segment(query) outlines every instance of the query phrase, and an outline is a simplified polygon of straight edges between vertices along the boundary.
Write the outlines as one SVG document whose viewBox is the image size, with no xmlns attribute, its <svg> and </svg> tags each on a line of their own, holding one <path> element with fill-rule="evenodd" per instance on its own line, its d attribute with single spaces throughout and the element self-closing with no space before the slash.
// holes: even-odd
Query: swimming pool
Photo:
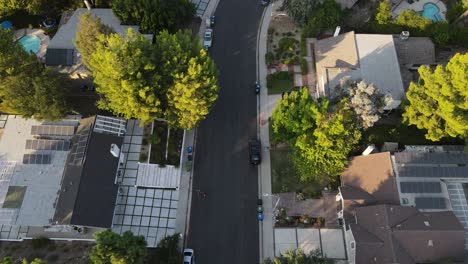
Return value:
<svg viewBox="0 0 468 264">
<path fill-rule="evenodd" d="M 423 8 L 423 11 L 419 12 L 422 16 L 433 21 L 434 22 L 442 21 L 443 19 L 440 13 L 440 9 L 439 8 L 436 4 L 432 3 L 426 3 Z"/>
<path fill-rule="evenodd" d="M 41 42 L 39 38 L 37 36 L 31 35 L 25 35 L 27 36 L 23 36 L 19 41 L 26 51 L 29 52 L 37 53 L 39 51 Z"/>
</svg>

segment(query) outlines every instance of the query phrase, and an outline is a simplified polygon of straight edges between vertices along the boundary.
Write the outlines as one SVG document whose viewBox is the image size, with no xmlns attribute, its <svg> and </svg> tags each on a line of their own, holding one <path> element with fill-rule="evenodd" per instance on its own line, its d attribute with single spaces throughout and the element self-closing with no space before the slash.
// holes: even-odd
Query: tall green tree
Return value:
<svg viewBox="0 0 468 264">
<path fill-rule="evenodd" d="M 314 7 L 307 21 L 305 30 L 309 32 L 315 31 L 316 32 L 322 32 L 331 29 L 333 29 L 340 24 L 343 14 L 341 7 L 335 0 L 324 0 L 323 2 Z"/>
<path fill-rule="evenodd" d="M 303 25 L 309 20 L 314 7 L 316 7 L 320 2 L 321 1 L 313 0 L 285 0 L 282 5 L 281 9 L 286 11 L 288 15 L 292 18 L 295 23 L 301 26 Z"/>
<path fill-rule="evenodd" d="M 43 67 L 34 54 L 30 54 L 25 51 L 19 43 L 13 41 L 13 33 L 4 29 L 0 29 L 0 98 L 1 106 L 15 113 L 28 117 L 33 117 L 39 119 L 55 120 L 64 116 L 67 110 L 65 102 L 65 96 L 63 84 L 63 77 L 57 73 Z"/>
<path fill-rule="evenodd" d="M 418 83 L 411 82 L 407 93 L 407 97 L 409 104 L 405 109 L 403 116 L 404 120 L 411 124 L 415 125 L 420 129 L 427 129 L 426 138 L 433 141 L 437 141 L 444 137 L 458 137 L 466 139 L 468 135 L 468 75 L 468 54 L 456 54 L 445 67 L 440 64 L 433 72 L 428 66 L 423 66 L 418 69 L 420 75 L 420 79 Z"/>
<path fill-rule="evenodd" d="M 262 262 L 265 264 L 331 264 L 335 262 L 321 257 L 319 252 L 312 252 L 309 254 L 305 254 L 302 250 L 298 249 L 296 250 L 289 250 L 280 256 L 273 259 L 268 259 Z"/>
<path fill-rule="evenodd" d="M 115 14 L 126 24 L 136 24 L 140 26 L 140 31 L 146 33 L 157 34 L 159 31 L 166 30 L 173 32 L 180 28 L 192 19 L 196 11 L 195 5 L 188 0 L 112 0 L 112 8 Z"/>
<path fill-rule="evenodd" d="M 186 129 L 190 129 L 197 125 L 208 113 L 217 98 L 219 88 L 217 84 L 217 70 L 214 63 L 201 46 L 199 39 L 192 39 L 190 31 L 179 31 L 173 35 L 166 31 L 160 32 L 156 37 L 156 44 L 152 45 L 141 35 L 130 30 L 127 36 L 121 36 L 114 34 L 107 36 L 101 36 L 96 51 L 92 54 L 89 67 L 94 75 L 97 86 L 97 91 L 103 95 L 98 104 L 99 107 L 130 118 L 137 118 L 144 122 L 149 122 L 156 118 L 165 118 L 171 126 Z"/>
<path fill-rule="evenodd" d="M 82 62 L 85 66 L 89 67 L 89 61 L 92 55 L 96 50 L 101 35 L 108 35 L 115 32 L 108 26 L 101 23 L 101 18 L 93 16 L 89 11 L 79 16 L 79 22 L 77 26 L 75 41 L 75 45 L 80 53 L 81 54 Z"/>
<path fill-rule="evenodd" d="M 335 176 L 339 174 L 344 168 L 347 163 L 347 157 L 349 153 L 356 145 L 360 138 L 360 133 L 354 120 L 354 114 L 346 105 L 346 100 L 341 101 L 336 105 L 332 107 L 327 100 L 316 101 L 309 96 L 307 89 L 302 88 L 299 92 L 294 91 L 282 98 L 272 114 L 272 126 L 275 139 L 286 141 L 292 151 L 290 157 L 302 181 L 307 181 L 324 182 L 333 181 Z"/>
<path fill-rule="evenodd" d="M 135 236 L 132 232 L 128 231 L 124 232 L 121 236 L 109 230 L 97 232 L 94 236 L 96 243 L 90 254 L 90 259 L 93 264 L 144 264 L 147 253 L 146 242 L 143 236 Z"/>
<path fill-rule="evenodd" d="M 156 69 L 156 65 L 153 59 L 153 48 L 149 41 L 140 34 L 129 29 L 126 36 L 121 36 L 117 34 L 111 34 L 108 36 L 101 35 L 95 51 L 91 56 L 88 67 L 92 72 L 94 81 L 97 85 L 97 91 L 104 96 L 98 102 L 98 107 L 122 115 L 127 119 L 134 118 L 138 118 L 143 122 L 148 122 L 152 120 L 156 117 L 162 115 L 161 104 L 161 95 L 164 91 L 158 85 L 159 76 Z"/>
<path fill-rule="evenodd" d="M 182 263 L 182 254 L 179 248 L 179 242 L 180 238 L 179 234 L 174 234 L 174 235 L 166 237 L 159 242 L 158 245 L 148 257 L 148 263 L 169 264 L 178 264 Z"/>
</svg>

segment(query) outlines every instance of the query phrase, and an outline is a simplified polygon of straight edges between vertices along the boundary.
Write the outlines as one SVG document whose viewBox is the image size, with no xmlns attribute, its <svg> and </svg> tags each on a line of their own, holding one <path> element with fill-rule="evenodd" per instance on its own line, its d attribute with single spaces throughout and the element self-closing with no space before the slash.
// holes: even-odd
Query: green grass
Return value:
<svg viewBox="0 0 468 264">
<path fill-rule="evenodd" d="M 22 204 L 23 200 L 27 187 L 25 186 L 9 186 L 7 194 L 5 200 L 3 204 L 3 208 L 20 208 Z"/>
<path fill-rule="evenodd" d="M 407 126 L 402 124 L 397 126 L 393 125 L 376 125 L 366 130 L 362 135 L 361 141 L 362 145 L 375 144 L 379 149 L 383 144 L 385 142 L 398 142 L 401 149 L 405 145 L 442 145 L 465 144 L 462 140 L 454 138 L 445 138 L 437 142 L 431 141 L 425 138 L 426 131 L 418 129 L 416 126 Z"/>
<path fill-rule="evenodd" d="M 287 72 L 277 72 L 267 76 L 267 83 L 268 93 L 269 95 L 274 94 L 281 94 L 284 92 L 288 92 L 292 90 L 293 88 L 293 80 L 291 75 Z"/>
<path fill-rule="evenodd" d="M 307 198 L 319 197 L 321 192 L 321 186 L 312 182 L 301 182 L 299 176 L 296 172 L 288 156 L 289 151 L 287 147 L 282 147 L 280 148 L 270 149 L 271 170 L 272 190 L 273 193 L 292 192 L 300 192 L 304 193 Z"/>
</svg>

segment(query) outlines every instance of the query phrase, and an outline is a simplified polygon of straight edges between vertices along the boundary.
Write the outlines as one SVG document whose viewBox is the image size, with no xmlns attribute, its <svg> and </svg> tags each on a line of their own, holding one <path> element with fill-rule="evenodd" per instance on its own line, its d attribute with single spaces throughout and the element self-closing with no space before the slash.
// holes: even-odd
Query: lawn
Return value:
<svg viewBox="0 0 468 264">
<path fill-rule="evenodd" d="M 267 83 L 268 93 L 269 95 L 274 94 L 281 94 L 284 92 L 288 92 L 292 90 L 293 88 L 293 80 L 291 75 L 287 72 L 277 72 L 267 76 Z"/>
<path fill-rule="evenodd" d="M 431 141 L 425 138 L 425 130 L 421 130 L 414 126 L 407 126 L 402 124 L 400 125 L 376 125 L 366 130 L 362 135 L 361 143 L 362 145 L 375 144 L 379 149 L 383 144 L 385 142 L 398 142 L 401 149 L 406 145 L 444 145 L 465 144 L 462 140 L 454 138 L 445 138 L 437 142 Z"/>
<path fill-rule="evenodd" d="M 298 175 L 294 169 L 293 165 L 288 157 L 288 151 L 289 151 L 287 146 L 282 146 L 280 147 L 275 147 L 274 149 L 270 149 L 271 169 L 272 191 L 273 193 L 292 192 L 301 192 L 305 194 L 306 198 L 315 198 L 321 196 L 321 186 L 312 182 L 301 182 Z"/>
</svg>

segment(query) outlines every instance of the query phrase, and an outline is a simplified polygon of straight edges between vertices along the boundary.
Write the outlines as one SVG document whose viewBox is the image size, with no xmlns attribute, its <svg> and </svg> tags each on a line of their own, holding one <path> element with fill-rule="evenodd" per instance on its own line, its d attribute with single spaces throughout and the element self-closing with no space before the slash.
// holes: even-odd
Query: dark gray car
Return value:
<svg viewBox="0 0 468 264">
<path fill-rule="evenodd" d="M 261 144 L 259 140 L 257 139 L 250 139 L 249 142 L 249 151 L 250 163 L 253 165 L 258 165 L 261 161 Z"/>
</svg>

